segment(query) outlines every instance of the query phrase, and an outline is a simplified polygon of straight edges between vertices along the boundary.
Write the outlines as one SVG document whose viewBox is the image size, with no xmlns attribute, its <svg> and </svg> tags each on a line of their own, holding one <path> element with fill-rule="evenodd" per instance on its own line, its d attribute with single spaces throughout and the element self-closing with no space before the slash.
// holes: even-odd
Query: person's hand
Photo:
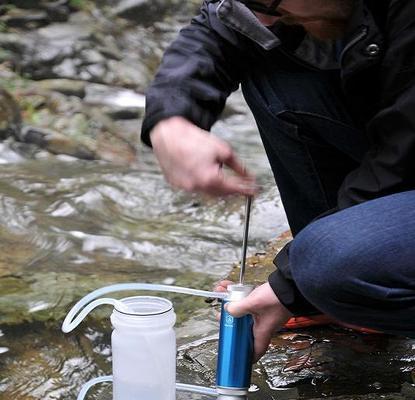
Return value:
<svg viewBox="0 0 415 400">
<path fill-rule="evenodd" d="M 185 190 L 220 196 L 233 194 L 254 195 L 256 191 L 255 180 L 246 170 L 237 158 L 229 144 L 203 130 L 181 117 L 172 117 L 158 123 L 151 131 L 150 138 L 156 158 L 157 158 L 166 179 L 173 187 Z M 225 175 L 222 167 L 224 164 L 235 174 Z"/>
<path fill-rule="evenodd" d="M 239 301 L 229 302 L 226 306 L 226 310 L 235 317 L 241 317 L 247 314 L 252 314 L 254 322 L 253 332 L 254 340 L 254 362 L 258 361 L 265 353 L 271 340 L 272 334 L 281 329 L 292 315 L 281 303 L 270 286 L 268 282 L 256 288 L 245 298 Z M 234 283 L 230 281 L 221 281 L 215 290 L 221 292 L 226 291 L 227 285 Z"/>
</svg>

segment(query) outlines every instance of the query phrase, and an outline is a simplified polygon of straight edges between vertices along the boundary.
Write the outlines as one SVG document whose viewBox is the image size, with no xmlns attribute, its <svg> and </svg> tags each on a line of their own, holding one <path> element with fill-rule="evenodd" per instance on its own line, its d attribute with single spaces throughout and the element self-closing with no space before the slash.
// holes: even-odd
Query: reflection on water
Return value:
<svg viewBox="0 0 415 400">
<path fill-rule="evenodd" d="M 39 249 L 58 253 L 65 263 L 74 255 L 94 258 L 97 253 L 134 260 L 140 265 L 167 268 L 183 268 L 223 275 L 226 271 L 216 266 L 223 261 L 231 262 L 238 258 L 243 208 L 243 198 L 231 198 L 224 200 L 205 199 L 170 190 L 161 178 L 149 155 L 144 155 L 137 170 L 127 170 L 88 162 L 31 161 L 16 165 L 5 165 L 0 172 L 0 213 L 2 226 L 15 234 L 22 235 Z M 276 189 L 272 187 L 272 177 L 260 173 L 259 178 L 265 189 L 256 201 L 254 206 L 251 241 L 251 247 L 260 246 L 268 239 L 283 229 L 284 225 L 281 209 L 279 205 Z"/>
</svg>

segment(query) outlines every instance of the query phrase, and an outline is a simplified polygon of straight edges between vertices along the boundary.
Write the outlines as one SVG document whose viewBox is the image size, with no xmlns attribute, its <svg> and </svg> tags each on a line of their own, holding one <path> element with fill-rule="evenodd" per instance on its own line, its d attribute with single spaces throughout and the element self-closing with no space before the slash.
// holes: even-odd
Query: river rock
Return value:
<svg viewBox="0 0 415 400">
<path fill-rule="evenodd" d="M 68 20 L 71 10 L 70 0 L 57 0 L 55 1 L 50 1 L 43 4 L 43 7 L 47 13 L 50 20 L 56 22 L 63 22 Z"/>
<path fill-rule="evenodd" d="M 401 392 L 401 394 L 404 396 L 405 400 L 414 400 L 415 398 L 415 384 L 406 382 L 402 385 Z"/>
<path fill-rule="evenodd" d="M 77 79 L 78 75 L 79 69 L 83 62 L 77 56 L 82 50 L 87 49 L 91 46 L 89 40 L 91 36 L 92 27 L 86 24 L 66 23 L 61 24 L 52 24 L 33 33 L 24 35 L 25 48 L 20 50 L 17 66 L 30 76 L 36 79 L 43 79 L 59 77 L 73 79 Z"/>
<path fill-rule="evenodd" d="M 18 136 L 20 131 L 22 122 L 19 107 L 14 99 L 9 92 L 4 89 L 0 88 L 0 139 L 4 139 L 9 136 Z"/>
<path fill-rule="evenodd" d="M 120 17 L 138 22 L 142 24 L 147 25 L 155 21 L 155 20 L 159 20 L 161 15 L 165 13 L 166 9 L 166 5 L 168 6 L 170 2 L 166 1 L 161 2 L 156 0 L 121 0 L 118 5 L 113 12 L 113 14 Z"/>
<path fill-rule="evenodd" d="M 19 28 L 32 29 L 47 25 L 49 22 L 49 18 L 47 12 L 42 10 L 36 10 L 30 9 L 26 10 L 17 8 L 13 8 L 5 14 L 0 17 L 0 23 L 4 24 L 7 27 L 15 27 Z"/>
<path fill-rule="evenodd" d="M 136 119 L 143 115 L 145 106 L 145 96 L 132 90 L 116 87 L 110 87 L 105 85 L 93 84 L 86 85 L 86 94 L 84 101 L 86 104 L 105 107 L 104 108 L 107 115 L 114 119 Z"/>
<path fill-rule="evenodd" d="M 83 159 L 96 159 L 95 151 L 92 146 L 70 137 L 49 129 L 44 129 L 31 126 L 25 126 L 22 130 L 20 137 L 20 140 L 26 143 L 32 143 L 55 154 L 64 154 Z"/>
<path fill-rule="evenodd" d="M 71 8 L 68 0 L 45 1 L 14 1 L 12 7 L 6 5 L 1 7 L 1 14 L 0 21 L 7 27 L 29 29 L 34 29 L 48 24 L 51 22 L 60 22 L 67 21 L 71 12 Z"/>
<path fill-rule="evenodd" d="M 273 261 L 275 256 L 292 238 L 291 233 L 287 231 L 269 242 L 267 247 L 263 252 L 259 252 L 247 258 L 246 262 L 245 279 L 248 282 L 255 285 L 259 285 L 267 281 L 269 274 L 276 270 Z M 236 264 L 231 271 L 227 278 L 232 281 L 237 282 L 239 278 L 240 268 L 240 264 Z"/>
<path fill-rule="evenodd" d="M 32 32 L 15 36 L 11 34 L 0 34 L 0 45 L 6 50 L 11 52 L 14 69 L 21 71 L 27 76 L 37 80 L 54 79 L 58 78 L 78 81 L 80 80 L 105 84 L 131 87 L 144 90 L 151 78 L 151 74 L 145 64 L 141 61 L 139 56 L 132 56 L 124 55 L 118 50 L 119 45 L 111 35 L 102 35 L 99 30 L 84 13 L 76 13 L 71 15 L 69 23 L 54 23 Z"/>
<path fill-rule="evenodd" d="M 35 84 L 42 90 L 51 91 L 55 91 L 63 94 L 67 96 L 75 96 L 80 98 L 84 98 L 86 93 L 85 90 L 87 84 L 85 81 L 65 79 L 48 79 L 39 81 Z"/>
<path fill-rule="evenodd" d="M 20 35 L 16 33 L 0 33 L 0 47 L 4 50 L 8 50 L 14 54 L 16 59 L 19 59 L 21 54 L 26 50 L 26 46 L 25 39 L 24 35 Z"/>
</svg>

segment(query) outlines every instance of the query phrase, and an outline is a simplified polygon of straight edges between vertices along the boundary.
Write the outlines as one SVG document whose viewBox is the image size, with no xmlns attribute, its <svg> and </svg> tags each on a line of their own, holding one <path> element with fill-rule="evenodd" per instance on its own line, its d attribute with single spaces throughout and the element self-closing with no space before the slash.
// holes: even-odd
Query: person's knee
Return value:
<svg viewBox="0 0 415 400">
<path fill-rule="evenodd" d="M 356 265 L 358 254 L 355 250 L 355 244 L 349 241 L 344 242 L 337 231 L 323 221 L 319 221 L 310 225 L 299 234 L 293 242 L 290 253 L 290 261 L 292 274 L 298 288 L 307 299 L 318 308 L 327 310 L 332 305 L 341 302 L 347 302 L 352 292 L 356 281 L 352 267 Z"/>
</svg>

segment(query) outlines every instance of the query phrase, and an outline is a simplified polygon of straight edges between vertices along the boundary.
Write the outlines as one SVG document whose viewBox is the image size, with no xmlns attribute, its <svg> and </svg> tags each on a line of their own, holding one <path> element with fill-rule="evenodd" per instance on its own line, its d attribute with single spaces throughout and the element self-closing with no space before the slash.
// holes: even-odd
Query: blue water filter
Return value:
<svg viewBox="0 0 415 400">
<path fill-rule="evenodd" d="M 219 394 L 228 398 L 238 397 L 247 395 L 251 376 L 253 348 L 253 336 L 252 332 L 253 322 L 251 314 L 243 317 L 236 318 L 229 314 L 223 307 L 229 302 L 241 300 L 249 294 L 254 288 L 250 285 L 246 285 L 236 284 L 228 286 L 228 296 L 223 300 L 221 313 L 219 339 L 216 383 Z"/>
</svg>

